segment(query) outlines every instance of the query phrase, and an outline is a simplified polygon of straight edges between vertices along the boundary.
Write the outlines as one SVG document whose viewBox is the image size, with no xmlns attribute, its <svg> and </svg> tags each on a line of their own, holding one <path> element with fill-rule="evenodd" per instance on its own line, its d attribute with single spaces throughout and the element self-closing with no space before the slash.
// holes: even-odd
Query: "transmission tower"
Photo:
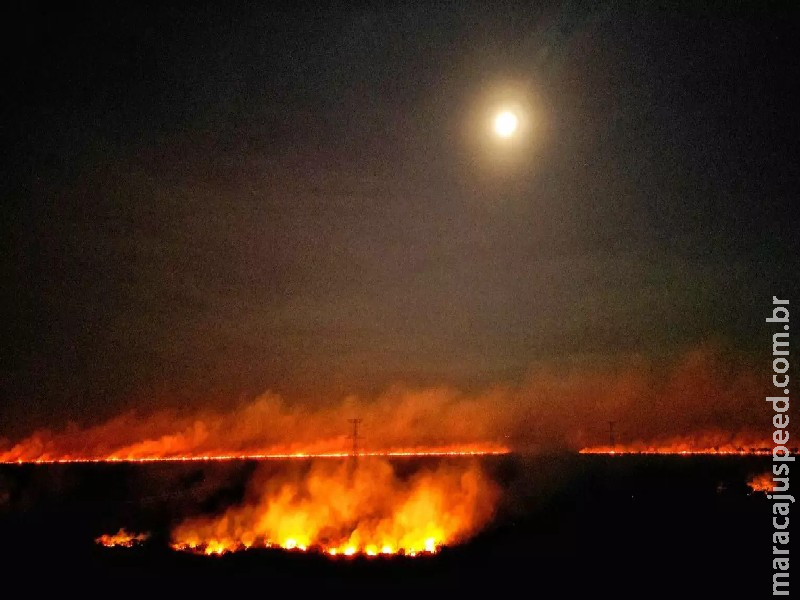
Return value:
<svg viewBox="0 0 800 600">
<path fill-rule="evenodd" d="M 347 421 L 352 424 L 353 428 L 352 435 L 349 437 L 352 441 L 352 455 L 355 459 L 359 453 L 358 447 L 358 443 L 359 439 L 361 439 L 358 433 L 358 427 L 362 420 L 361 418 L 352 418 Z"/>
</svg>

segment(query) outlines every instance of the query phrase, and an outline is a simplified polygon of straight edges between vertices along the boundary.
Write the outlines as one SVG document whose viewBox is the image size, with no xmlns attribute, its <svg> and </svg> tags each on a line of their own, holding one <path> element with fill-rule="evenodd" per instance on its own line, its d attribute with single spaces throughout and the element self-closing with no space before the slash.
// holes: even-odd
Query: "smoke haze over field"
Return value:
<svg viewBox="0 0 800 600">
<path fill-rule="evenodd" d="M 477 394 L 468 394 L 449 387 L 423 388 L 395 387 L 374 398 L 348 397 L 339 402 L 295 403 L 269 391 L 228 411 L 177 409 L 146 414 L 130 412 L 92 426 L 38 431 L 14 444 L 8 442 L 0 457 L 8 461 L 68 458 L 138 458 L 255 453 L 316 453 L 347 452 L 350 448 L 348 417 L 363 418 L 360 445 L 367 452 L 422 448 L 507 448 L 523 451 L 571 449 L 607 442 L 607 421 L 615 420 L 620 443 L 649 442 L 678 439 L 704 447 L 762 445 L 770 436 L 767 407 L 763 399 L 767 386 L 754 368 L 707 348 L 692 350 L 664 369 L 643 360 L 613 368 L 534 367 L 522 385 L 493 387 Z"/>
</svg>

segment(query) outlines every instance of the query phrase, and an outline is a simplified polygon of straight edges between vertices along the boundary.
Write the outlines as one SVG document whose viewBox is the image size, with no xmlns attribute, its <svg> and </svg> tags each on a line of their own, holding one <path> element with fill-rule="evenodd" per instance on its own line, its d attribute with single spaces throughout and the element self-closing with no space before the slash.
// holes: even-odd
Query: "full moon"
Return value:
<svg viewBox="0 0 800 600">
<path fill-rule="evenodd" d="M 496 115 L 494 122 L 494 130 L 497 135 L 503 138 L 508 138 L 514 134 L 518 127 L 518 119 L 516 115 L 509 111 L 503 111 Z"/>
</svg>

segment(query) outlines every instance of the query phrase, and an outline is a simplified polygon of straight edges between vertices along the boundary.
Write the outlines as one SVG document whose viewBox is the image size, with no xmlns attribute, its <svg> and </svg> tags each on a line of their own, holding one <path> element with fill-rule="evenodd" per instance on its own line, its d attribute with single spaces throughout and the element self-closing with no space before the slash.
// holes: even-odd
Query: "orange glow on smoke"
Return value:
<svg viewBox="0 0 800 600">
<path fill-rule="evenodd" d="M 757 492 L 772 493 L 774 485 L 772 474 L 770 471 L 754 476 L 749 480 L 747 485 L 751 488 L 753 492 Z"/>
<path fill-rule="evenodd" d="M 506 426 L 509 421 L 488 410 L 496 404 L 488 399 L 467 398 L 456 392 L 438 388 L 416 392 L 394 391 L 372 401 L 348 397 L 336 404 L 322 401 L 289 403 L 270 392 L 226 409 L 202 408 L 166 409 L 148 413 L 127 412 L 92 425 L 69 424 L 60 430 L 40 429 L 15 442 L 0 437 L 0 463 L 29 463 L 176 460 L 215 460 L 253 458 L 287 458 L 319 456 L 344 456 L 350 453 L 352 429 L 346 420 L 355 416 L 363 420 L 362 432 L 365 442 L 360 448 L 362 454 L 391 455 L 428 454 L 432 455 L 490 453 L 504 452 L 509 435 Z"/>
<path fill-rule="evenodd" d="M 442 546 L 463 542 L 485 525 L 492 516 L 498 491 L 475 462 L 442 464 L 435 468 L 423 470 L 405 479 L 398 476 L 390 463 L 380 458 L 360 460 L 355 466 L 346 462 L 317 461 L 304 471 L 296 470 L 293 475 L 259 480 L 258 475 L 250 486 L 249 498 L 240 505 L 230 507 L 220 515 L 192 518 L 178 525 L 172 532 L 172 547 L 177 550 L 213 555 L 255 548 L 281 548 L 291 551 L 316 551 L 336 556 L 405 554 L 411 556 L 434 553 Z"/>
<path fill-rule="evenodd" d="M 130 547 L 143 542 L 149 538 L 149 534 L 146 533 L 134 534 L 127 532 L 123 527 L 115 534 L 104 534 L 95 539 L 96 543 L 106 547 L 115 547 L 119 546 L 124 547 Z"/>
<path fill-rule="evenodd" d="M 763 415 L 750 399 L 763 395 L 761 370 L 723 355 L 708 346 L 688 351 L 668 365 L 637 361 L 605 366 L 537 364 L 520 384 L 498 384 L 470 394 L 448 386 L 418 388 L 395 384 L 374 397 L 310 398 L 291 401 L 269 391 L 250 399 L 216 405 L 179 404 L 169 398 L 148 400 L 146 406 L 163 407 L 149 411 L 132 410 L 101 420 L 38 429 L 17 440 L 0 436 L 0 463 L 26 463 L 183 460 L 216 460 L 345 456 L 352 447 L 350 418 L 362 418 L 363 454 L 392 456 L 507 453 L 507 446 L 523 452 L 545 452 L 571 448 L 575 450 L 606 439 L 604 421 L 615 419 L 619 441 L 646 440 L 614 447 L 615 452 L 744 453 L 772 435 L 762 429 Z M 584 448 L 584 452 L 610 452 L 612 448 Z M 671 440 L 682 435 L 688 440 Z"/>
</svg>

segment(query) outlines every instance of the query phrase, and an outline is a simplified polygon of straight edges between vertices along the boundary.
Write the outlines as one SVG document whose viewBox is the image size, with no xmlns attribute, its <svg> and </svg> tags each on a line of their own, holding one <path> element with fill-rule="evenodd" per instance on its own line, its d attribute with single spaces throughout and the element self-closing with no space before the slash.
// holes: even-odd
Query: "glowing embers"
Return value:
<svg viewBox="0 0 800 600">
<path fill-rule="evenodd" d="M 277 548 L 297 552 L 320 552 L 333 557 L 363 555 L 368 556 L 434 554 L 441 546 L 462 543 L 485 525 L 492 516 L 497 496 L 496 486 L 484 474 L 476 462 L 452 462 L 400 475 L 389 462 L 381 459 L 361 459 L 356 466 L 344 462 L 316 461 L 309 465 L 294 463 L 289 472 L 276 476 L 263 469 L 255 473 L 243 502 L 226 510 L 221 515 L 190 518 L 179 525 L 172 531 L 172 547 L 177 550 L 213 555 L 246 550 L 250 548 Z"/>
<path fill-rule="evenodd" d="M 132 547 L 146 541 L 149 537 L 149 533 L 130 533 L 121 527 L 118 532 L 114 534 L 103 534 L 94 540 L 98 544 L 107 547 Z"/>
</svg>

